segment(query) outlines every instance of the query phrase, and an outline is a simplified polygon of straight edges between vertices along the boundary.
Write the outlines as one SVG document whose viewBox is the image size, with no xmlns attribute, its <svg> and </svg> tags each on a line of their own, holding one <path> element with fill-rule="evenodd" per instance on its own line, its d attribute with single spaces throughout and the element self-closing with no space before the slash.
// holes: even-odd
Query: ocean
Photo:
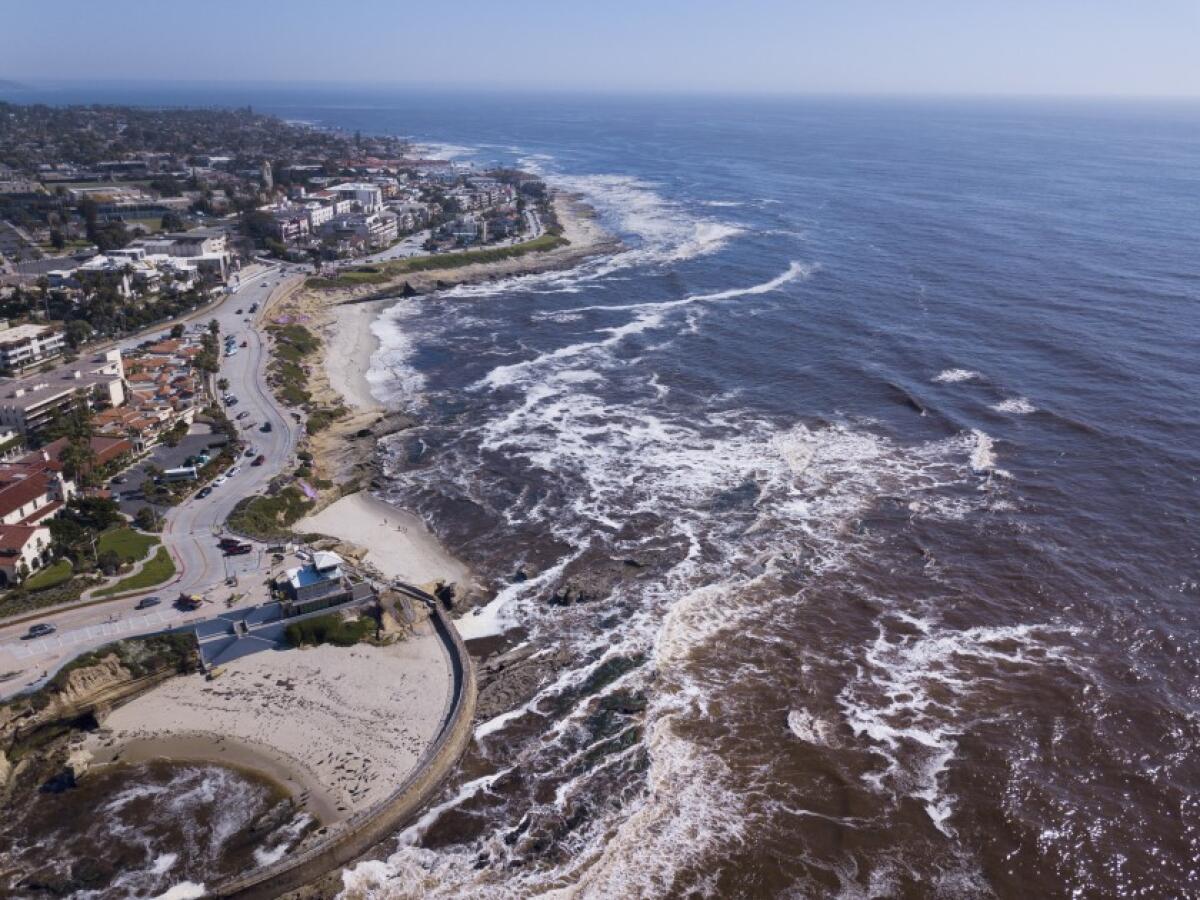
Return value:
<svg viewBox="0 0 1200 900">
<path fill-rule="evenodd" d="M 532 698 L 480 728 L 462 772 L 380 860 L 347 871 L 348 896 L 821 897 L 1148 897 L 1200 895 L 1200 638 L 1197 503 L 1200 498 L 1200 106 L 1093 102 L 841 99 L 631 98 L 302 91 L 204 95 L 327 126 L 409 135 L 449 159 L 521 165 L 585 199 L 625 248 L 574 268 L 397 300 L 373 326 L 380 343 L 369 377 L 380 400 L 413 411 L 422 424 L 386 442 L 387 497 L 418 512 L 493 590 L 487 613 L 514 629 L 509 639 L 557 659 Z"/>
</svg>

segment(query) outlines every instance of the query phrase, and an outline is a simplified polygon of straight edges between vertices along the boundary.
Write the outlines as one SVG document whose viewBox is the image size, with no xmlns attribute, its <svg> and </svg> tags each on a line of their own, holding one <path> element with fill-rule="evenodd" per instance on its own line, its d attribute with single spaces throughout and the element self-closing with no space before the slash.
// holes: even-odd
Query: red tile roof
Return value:
<svg viewBox="0 0 1200 900">
<path fill-rule="evenodd" d="M 14 555 L 20 552 L 28 543 L 39 529 L 35 526 L 15 525 L 0 525 L 0 553 L 7 555 Z"/>
<path fill-rule="evenodd" d="M 50 479 L 44 474 L 37 472 L 17 480 L 12 481 L 0 488 L 0 517 L 7 516 L 35 500 L 49 493 Z"/>
</svg>

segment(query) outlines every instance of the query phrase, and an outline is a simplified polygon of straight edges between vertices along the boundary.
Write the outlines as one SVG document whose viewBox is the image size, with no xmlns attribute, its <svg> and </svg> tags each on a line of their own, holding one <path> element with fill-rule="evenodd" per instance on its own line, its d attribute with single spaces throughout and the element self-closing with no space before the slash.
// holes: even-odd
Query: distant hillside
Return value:
<svg viewBox="0 0 1200 900">
<path fill-rule="evenodd" d="M 28 86 L 19 82 L 10 80 L 0 79 L 0 90 L 29 90 Z"/>
</svg>

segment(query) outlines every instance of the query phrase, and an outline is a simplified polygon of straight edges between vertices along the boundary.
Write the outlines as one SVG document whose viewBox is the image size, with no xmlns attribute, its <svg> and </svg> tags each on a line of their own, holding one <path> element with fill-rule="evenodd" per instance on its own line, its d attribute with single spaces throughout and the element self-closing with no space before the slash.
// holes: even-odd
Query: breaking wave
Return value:
<svg viewBox="0 0 1200 900">
<path fill-rule="evenodd" d="M 1010 677 L 1066 658 L 1061 639 L 1069 632 L 1043 624 L 954 630 L 914 615 L 898 611 L 886 613 L 878 622 L 878 633 L 873 643 L 855 655 L 857 675 L 837 697 L 846 721 L 855 736 L 869 740 L 871 751 L 882 760 L 882 767 L 862 777 L 873 789 L 919 800 L 936 828 L 948 836 L 952 834 L 949 822 L 954 802 L 941 783 L 950 761 L 956 756 L 958 737 L 972 725 L 960 714 L 961 707 L 978 687 L 996 677 Z"/>
<path fill-rule="evenodd" d="M 637 315 L 624 325 L 603 329 L 608 336 L 597 341 L 583 342 L 558 348 L 544 355 L 527 361 L 493 369 L 485 378 L 484 383 L 491 388 L 512 384 L 550 366 L 558 365 L 577 357 L 603 354 L 626 338 L 662 326 L 669 312 L 686 307 L 769 293 L 797 279 L 808 277 L 816 268 L 793 261 L 785 272 L 767 281 L 749 287 L 704 294 L 691 295 L 676 300 L 620 306 L 587 306 L 575 308 L 572 312 L 603 311 L 632 312 Z"/>
<path fill-rule="evenodd" d="M 1027 399 L 1023 397 L 1009 398 L 991 406 L 991 409 L 996 412 L 1015 415 L 1025 415 L 1037 412 L 1037 408 Z"/>
<path fill-rule="evenodd" d="M 981 378 L 980 373 L 975 371 L 962 368 L 949 368 L 938 373 L 932 380 L 938 383 L 958 383 L 968 381 L 977 380 Z"/>
</svg>

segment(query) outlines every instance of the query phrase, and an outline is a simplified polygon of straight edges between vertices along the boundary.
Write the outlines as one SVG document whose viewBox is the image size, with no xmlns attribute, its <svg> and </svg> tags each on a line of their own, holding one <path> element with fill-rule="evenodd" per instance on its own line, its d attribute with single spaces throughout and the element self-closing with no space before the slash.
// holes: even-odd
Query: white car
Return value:
<svg viewBox="0 0 1200 900">
<path fill-rule="evenodd" d="M 212 481 L 212 486 L 217 487 L 223 485 L 228 479 L 226 475 L 220 475 Z"/>
<path fill-rule="evenodd" d="M 240 466 L 234 465 L 225 473 L 225 477 L 230 478 L 235 477 L 240 471 Z"/>
</svg>

